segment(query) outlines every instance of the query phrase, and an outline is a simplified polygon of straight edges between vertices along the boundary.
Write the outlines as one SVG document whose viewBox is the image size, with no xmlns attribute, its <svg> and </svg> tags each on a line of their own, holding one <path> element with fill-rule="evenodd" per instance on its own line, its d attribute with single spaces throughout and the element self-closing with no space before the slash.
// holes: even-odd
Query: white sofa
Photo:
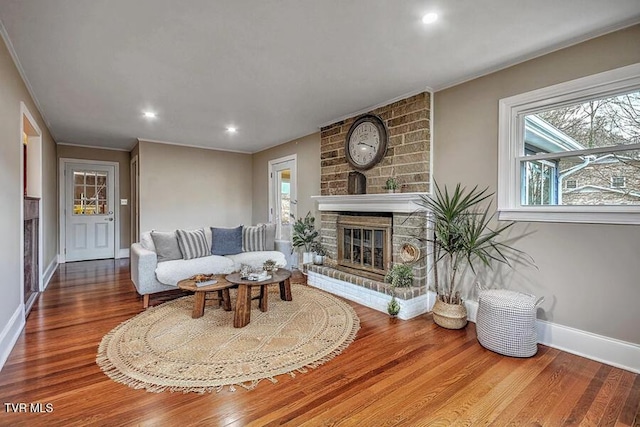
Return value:
<svg viewBox="0 0 640 427">
<path fill-rule="evenodd" d="M 148 308 L 150 294 L 177 289 L 177 282 L 197 274 L 228 274 L 239 270 L 242 264 L 248 265 L 255 269 L 260 269 L 265 261 L 269 259 L 274 260 L 279 267 L 284 267 L 288 264 L 285 254 L 279 250 L 272 250 L 243 252 L 233 255 L 213 255 L 192 259 L 180 259 L 158 262 L 155 245 L 150 232 L 143 232 L 139 243 L 132 244 L 130 254 L 130 261 L 131 279 L 138 293 L 143 296 L 143 307 Z M 209 227 L 204 230 L 210 246 L 212 238 L 212 233 Z M 276 241 L 275 246 L 280 246 Z"/>
</svg>

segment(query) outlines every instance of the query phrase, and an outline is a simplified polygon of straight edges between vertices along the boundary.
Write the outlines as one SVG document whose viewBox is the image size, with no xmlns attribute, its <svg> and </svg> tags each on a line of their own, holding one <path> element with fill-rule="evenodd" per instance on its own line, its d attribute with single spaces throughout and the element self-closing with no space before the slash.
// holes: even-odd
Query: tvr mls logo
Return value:
<svg viewBox="0 0 640 427">
<path fill-rule="evenodd" d="M 5 412 L 10 413 L 50 413 L 54 411 L 53 404 L 51 403 L 46 403 L 36 402 L 34 403 L 4 403 Z"/>
</svg>

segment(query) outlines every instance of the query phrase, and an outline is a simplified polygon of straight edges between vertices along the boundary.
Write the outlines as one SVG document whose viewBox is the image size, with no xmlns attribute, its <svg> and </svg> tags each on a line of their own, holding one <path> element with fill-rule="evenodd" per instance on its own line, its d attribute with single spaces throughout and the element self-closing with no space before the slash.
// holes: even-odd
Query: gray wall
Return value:
<svg viewBox="0 0 640 427">
<path fill-rule="evenodd" d="M 297 182 L 298 216 L 303 216 L 310 211 L 315 215 L 317 228 L 321 227 L 315 201 L 309 197 L 320 194 L 320 133 L 318 132 L 254 154 L 252 155 L 253 173 L 253 223 L 268 222 L 268 187 L 269 183 L 268 172 L 268 161 L 295 154 L 297 155 Z"/>
<path fill-rule="evenodd" d="M 20 128 L 20 101 L 24 102 L 36 121 L 42 133 L 42 150 L 43 180 L 42 193 L 43 215 L 41 219 L 43 228 L 43 258 L 41 262 L 44 270 L 55 261 L 57 252 L 57 233 L 56 146 L 49 132 L 23 82 L 4 43 L 0 41 L 0 230 L 0 271 L 2 275 L 0 286 L 0 338 L 9 321 L 20 305 L 22 292 L 20 281 L 23 273 L 20 269 L 20 238 L 23 226 L 21 215 L 21 207 L 23 200 L 21 191 L 20 154 L 22 150 Z M 0 353 L 6 349 L 4 340 L 0 345 Z"/>
<path fill-rule="evenodd" d="M 130 199 L 130 192 L 131 188 L 130 179 L 130 152 L 63 145 L 58 145 L 57 152 L 58 159 L 63 158 L 117 162 L 119 165 L 119 198 L 124 199 Z M 130 222 L 131 214 L 130 210 L 131 204 L 131 200 L 129 200 L 129 204 L 125 206 L 120 205 L 120 200 L 115 200 L 116 206 L 120 211 L 120 222 L 119 226 L 120 242 L 120 248 L 127 249 L 130 245 Z"/>
<path fill-rule="evenodd" d="M 529 253 L 535 259 L 538 269 L 520 267 L 514 272 L 499 272 L 486 282 L 498 282 L 504 286 L 546 297 L 541 318 L 563 325 L 629 342 L 640 344 L 640 308 L 640 226 L 568 224 L 552 223 L 518 223 L 515 232 L 529 234 L 517 243 L 517 247 Z M 634 63 L 640 62 L 640 25 L 585 42 L 436 93 L 434 99 L 434 175 L 439 184 L 453 185 L 458 182 L 470 185 L 489 186 L 494 192 L 497 188 L 498 102 L 502 98 Z"/>
<path fill-rule="evenodd" d="M 139 152 L 140 192 L 140 232 L 148 231 L 152 229 L 161 230 L 189 229 L 212 226 L 233 227 L 242 224 L 249 225 L 252 220 L 252 166 L 251 155 L 162 144 L 140 141 L 138 148 Z"/>
</svg>

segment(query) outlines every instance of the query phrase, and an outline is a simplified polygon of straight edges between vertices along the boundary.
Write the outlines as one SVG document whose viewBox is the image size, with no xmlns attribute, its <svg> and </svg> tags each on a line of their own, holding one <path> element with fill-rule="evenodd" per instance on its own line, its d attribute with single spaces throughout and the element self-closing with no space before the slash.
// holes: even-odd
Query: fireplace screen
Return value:
<svg viewBox="0 0 640 427">
<path fill-rule="evenodd" d="M 347 270 L 357 270 L 357 273 L 363 275 L 377 279 L 382 279 L 391 263 L 391 237 L 392 221 L 391 217 L 341 215 L 338 219 L 338 265 Z"/>
</svg>

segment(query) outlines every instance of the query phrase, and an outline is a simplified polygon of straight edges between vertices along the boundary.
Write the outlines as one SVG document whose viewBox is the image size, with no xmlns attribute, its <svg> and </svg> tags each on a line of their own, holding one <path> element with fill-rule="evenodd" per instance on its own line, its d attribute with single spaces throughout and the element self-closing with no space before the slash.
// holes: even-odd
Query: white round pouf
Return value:
<svg viewBox="0 0 640 427">
<path fill-rule="evenodd" d="M 497 353 L 514 357 L 530 357 L 537 354 L 536 307 L 542 302 L 542 298 L 536 301 L 535 296 L 508 290 L 481 290 L 479 294 L 479 303 L 476 321 L 477 337 L 482 346 Z"/>
</svg>

